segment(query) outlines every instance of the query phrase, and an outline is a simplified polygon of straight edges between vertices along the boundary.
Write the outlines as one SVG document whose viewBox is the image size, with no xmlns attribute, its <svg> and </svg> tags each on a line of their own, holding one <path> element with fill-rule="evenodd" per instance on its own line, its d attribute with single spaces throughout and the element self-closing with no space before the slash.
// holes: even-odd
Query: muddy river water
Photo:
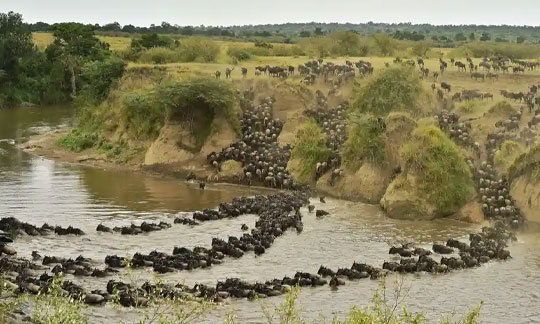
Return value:
<svg viewBox="0 0 540 324">
<path fill-rule="evenodd" d="M 226 185 L 211 185 L 204 190 L 178 179 L 164 178 L 141 174 L 104 170 L 57 162 L 27 154 L 17 149 L 15 145 L 30 135 L 71 123 L 73 113 L 71 108 L 50 107 L 0 110 L 0 218 L 10 216 L 37 225 L 45 223 L 64 226 L 72 225 L 85 231 L 87 235 L 79 237 L 64 236 L 20 237 L 14 245 L 20 256 L 29 257 L 32 250 L 37 250 L 42 255 L 73 257 L 80 255 L 91 258 L 101 267 L 106 254 L 131 255 L 137 251 L 147 253 L 155 250 L 171 253 L 174 246 L 210 246 L 212 237 L 225 238 L 229 235 L 241 235 L 241 224 L 253 227 L 256 219 L 254 215 L 208 222 L 196 227 L 176 225 L 167 230 L 134 236 L 95 232 L 96 226 L 101 223 L 111 226 L 140 223 L 144 220 L 172 222 L 175 217 L 196 210 L 216 207 L 218 203 L 243 195 L 265 194 L 266 190 Z M 187 284 L 204 283 L 213 284 L 228 277 L 236 277 L 249 281 L 265 280 L 293 275 L 298 270 L 316 273 L 321 264 L 334 268 L 349 267 L 355 261 L 381 266 L 383 261 L 393 259 L 388 253 L 389 245 L 401 242 L 412 242 L 427 247 L 434 241 L 443 241 L 450 237 L 465 237 L 480 226 L 448 220 L 429 222 L 398 221 L 386 218 L 377 206 L 328 199 L 323 208 L 332 214 L 320 220 L 304 211 L 304 230 L 301 234 L 291 231 L 278 238 L 266 253 L 257 258 L 252 252 L 239 259 L 227 259 L 223 264 L 204 269 L 160 275 L 161 281 Z M 406 276 L 406 286 L 410 287 L 406 302 L 413 311 L 426 311 L 432 319 L 434 314 L 464 313 L 483 300 L 482 323 L 540 323 L 540 229 L 530 224 L 510 247 L 513 258 L 504 262 L 491 262 L 477 269 L 457 271 L 446 275 L 419 274 Z M 303 316 L 310 318 L 345 316 L 353 305 L 367 305 L 378 285 L 378 281 L 366 280 L 349 281 L 337 291 L 331 291 L 328 286 L 302 289 L 299 301 Z M 205 318 L 203 323 L 222 323 L 225 314 L 234 309 L 240 323 L 266 323 L 259 302 L 243 300 L 228 300 Z M 106 307 L 91 308 L 91 323 L 134 322 L 135 313 Z M 78 279 L 68 275 L 68 279 L 84 283 L 85 287 L 104 289 L 108 279 Z M 273 297 L 262 301 L 270 310 L 283 301 L 283 297 Z M 137 273 L 142 278 L 151 276 L 142 270 Z M 320 208 L 321 203 L 313 198 L 313 204 Z"/>
</svg>

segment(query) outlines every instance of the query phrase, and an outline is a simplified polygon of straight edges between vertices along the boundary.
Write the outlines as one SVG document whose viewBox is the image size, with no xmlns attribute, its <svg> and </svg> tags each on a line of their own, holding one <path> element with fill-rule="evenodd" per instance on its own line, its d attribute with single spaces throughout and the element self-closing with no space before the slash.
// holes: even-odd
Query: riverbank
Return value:
<svg viewBox="0 0 540 324">
<path fill-rule="evenodd" d="M 133 172 L 151 175 L 161 177 L 169 177 L 184 180 L 188 172 L 185 165 L 176 167 L 173 165 L 162 165 L 144 166 L 144 157 L 140 156 L 135 158 L 127 163 L 120 163 L 108 160 L 104 153 L 96 149 L 88 149 L 81 152 L 76 152 L 65 150 L 58 146 L 58 139 L 68 134 L 69 128 L 60 128 L 40 134 L 30 136 L 25 142 L 18 145 L 18 148 L 27 153 L 60 162 L 83 165 L 89 167 L 105 169 L 110 171 Z M 466 204 L 459 212 L 447 218 L 469 223 L 476 224 L 484 224 L 485 222 L 482 212 L 481 205 L 473 200 L 470 203 Z M 203 165 L 197 167 L 193 166 L 188 166 L 191 170 L 195 170 L 194 175 L 203 181 L 227 184 L 234 184 L 242 186 L 235 180 L 230 172 L 226 176 L 216 177 L 211 175 L 213 171 Z M 342 190 L 333 190 L 327 186 L 317 186 L 316 190 L 326 196 L 352 202 L 361 202 L 373 205 L 378 207 L 378 202 L 359 199 L 354 195 L 344 196 Z M 199 170 L 203 170 L 203 172 L 196 172 Z"/>
</svg>

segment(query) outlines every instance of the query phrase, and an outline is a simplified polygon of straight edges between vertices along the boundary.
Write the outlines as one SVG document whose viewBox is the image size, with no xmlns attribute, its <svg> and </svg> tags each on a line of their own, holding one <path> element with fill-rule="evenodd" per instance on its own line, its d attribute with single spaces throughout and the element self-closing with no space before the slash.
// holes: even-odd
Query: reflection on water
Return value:
<svg viewBox="0 0 540 324">
<path fill-rule="evenodd" d="M 104 257 L 109 254 L 123 255 L 156 250 L 171 253 L 174 246 L 209 246 L 213 236 L 225 238 L 229 235 L 240 235 L 242 223 L 253 228 L 256 218 L 252 215 L 210 222 L 194 227 L 175 225 L 170 229 L 134 237 L 95 232 L 95 227 L 102 222 L 110 226 L 140 223 L 143 219 L 172 221 L 178 214 L 188 211 L 215 207 L 220 201 L 230 201 L 234 196 L 256 194 L 262 190 L 222 185 L 209 186 L 206 190 L 199 190 L 198 186 L 174 179 L 82 167 L 31 156 L 16 149 L 13 144 L 31 133 L 69 123 L 73 111 L 67 108 L 50 108 L 49 114 L 43 109 L 18 109 L 0 112 L 0 217 L 12 216 L 39 225 L 45 222 L 64 226 L 71 225 L 82 228 L 88 235 L 81 237 L 22 237 L 15 243 L 20 256 L 28 257 L 33 249 L 43 254 L 75 257 L 82 254 L 93 259 L 97 266 L 102 266 Z M 277 240 L 268 252 L 256 258 L 251 252 L 239 259 L 228 259 L 221 265 L 194 271 L 177 272 L 160 276 L 165 282 L 212 283 L 233 276 L 253 281 L 293 275 L 298 270 L 316 272 L 321 263 L 333 268 L 348 267 L 355 261 L 379 265 L 392 258 L 387 253 L 390 245 L 399 242 L 415 242 L 426 247 L 434 241 L 443 241 L 450 237 L 464 237 L 479 227 L 448 220 L 429 222 L 398 221 L 386 218 L 378 207 L 329 199 L 323 207 L 317 200 L 314 204 L 331 212 L 327 218 L 318 219 L 304 210 L 304 231 L 299 235 L 291 230 Z M 538 323 L 540 318 L 540 231 L 531 227 L 528 232 L 519 235 L 519 240 L 510 247 L 513 257 L 510 261 L 491 263 L 474 270 L 459 271 L 446 275 L 423 274 L 406 276 L 411 288 L 408 302 L 414 311 L 424 310 L 431 314 L 455 312 L 462 313 L 481 301 L 485 302 L 482 312 L 482 323 Z M 330 291 L 327 287 L 303 290 L 299 302 L 307 317 L 316 318 L 321 313 L 328 317 L 346 314 L 352 305 L 366 305 L 377 287 L 377 281 L 362 280 L 348 283 L 337 291 Z M 220 323 L 225 313 L 235 308 L 241 323 L 264 323 L 263 316 L 258 303 L 245 300 L 228 301 L 204 321 L 205 323 Z M 106 308 L 92 308 L 92 323 L 108 323 L 131 319 L 132 313 Z M 80 281 L 90 288 L 104 288 L 108 279 L 73 278 L 69 280 Z M 279 297 L 265 300 L 271 309 L 283 299 Z"/>
</svg>

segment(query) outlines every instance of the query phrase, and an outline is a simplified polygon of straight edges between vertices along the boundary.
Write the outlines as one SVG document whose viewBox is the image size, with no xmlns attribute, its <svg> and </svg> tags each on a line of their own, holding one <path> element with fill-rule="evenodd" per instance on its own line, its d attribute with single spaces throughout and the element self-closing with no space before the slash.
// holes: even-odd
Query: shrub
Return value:
<svg viewBox="0 0 540 324">
<path fill-rule="evenodd" d="M 327 161 L 332 155 L 332 151 L 326 146 L 326 137 L 319 126 L 315 122 L 310 120 L 299 128 L 296 135 L 295 145 L 291 153 L 291 160 L 295 161 L 287 167 L 294 169 L 298 176 L 298 181 L 307 182 L 311 181 L 315 172 L 317 163 Z"/>
<path fill-rule="evenodd" d="M 182 62 L 215 62 L 220 51 L 220 46 L 216 42 L 206 39 L 197 37 L 193 37 L 182 40 L 178 48 L 179 57 Z"/>
<path fill-rule="evenodd" d="M 95 133 L 86 133 L 76 128 L 70 131 L 67 135 L 59 138 L 57 144 L 61 147 L 69 150 L 75 152 L 79 152 L 100 145 L 101 139 L 99 135 Z"/>
<path fill-rule="evenodd" d="M 143 51 L 140 56 L 139 61 L 143 63 L 154 64 L 164 64 L 177 62 L 181 61 L 181 55 L 176 51 L 168 48 L 160 47 L 154 47 Z"/>
<path fill-rule="evenodd" d="M 360 89 L 352 106 L 352 110 L 357 113 L 369 113 L 381 116 L 385 116 L 392 111 L 407 111 L 413 114 L 421 114 L 426 102 L 422 102 L 426 94 L 414 68 L 407 66 L 397 66 L 384 70 Z"/>
<path fill-rule="evenodd" d="M 245 47 L 235 46 L 230 46 L 227 51 L 227 55 L 232 58 L 235 63 L 247 60 L 251 58 L 251 54 L 250 53 Z"/>
<path fill-rule="evenodd" d="M 402 149 L 402 156 L 405 162 L 405 169 L 411 170 L 418 176 L 419 190 L 425 194 L 428 201 L 437 206 L 440 214 L 445 215 L 450 211 L 466 202 L 473 189 L 472 177 L 469 168 L 457 147 L 440 129 L 434 126 L 423 126 L 418 128 L 414 131 L 410 140 Z"/>
<path fill-rule="evenodd" d="M 354 172 L 358 170 L 365 161 L 380 162 L 384 162 L 386 151 L 384 137 L 385 139 L 385 131 L 384 122 L 377 118 L 370 116 L 352 124 L 349 128 L 349 136 L 343 147 L 342 157 L 344 166 Z"/>
</svg>

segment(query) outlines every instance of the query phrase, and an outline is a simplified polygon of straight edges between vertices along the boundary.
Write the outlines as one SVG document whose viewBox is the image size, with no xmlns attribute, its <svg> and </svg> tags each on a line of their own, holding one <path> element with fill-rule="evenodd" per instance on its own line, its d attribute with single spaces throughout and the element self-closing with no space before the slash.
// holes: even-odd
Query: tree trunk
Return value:
<svg viewBox="0 0 540 324">
<path fill-rule="evenodd" d="M 76 79 L 75 75 L 73 58 L 69 57 L 68 60 L 68 66 L 71 73 L 71 83 L 72 91 L 71 96 L 74 98 L 76 95 L 77 90 L 76 87 Z"/>
</svg>

